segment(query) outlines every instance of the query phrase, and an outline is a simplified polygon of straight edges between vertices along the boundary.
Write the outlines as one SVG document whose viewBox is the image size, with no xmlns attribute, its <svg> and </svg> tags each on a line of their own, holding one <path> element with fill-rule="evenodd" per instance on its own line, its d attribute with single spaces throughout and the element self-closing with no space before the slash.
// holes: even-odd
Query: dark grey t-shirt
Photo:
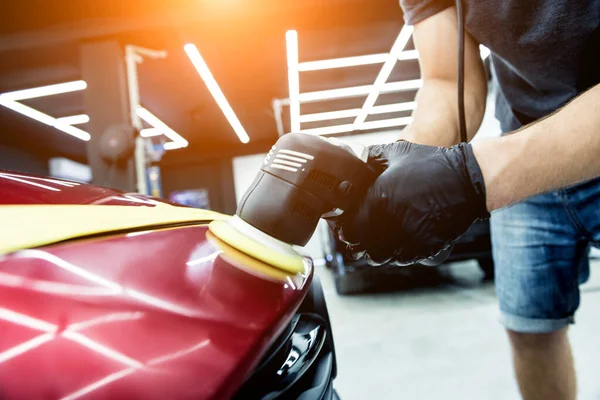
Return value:
<svg viewBox="0 0 600 400">
<path fill-rule="evenodd" d="M 465 0 L 466 28 L 473 37 L 492 51 L 491 59 L 492 73 L 500 86 L 496 103 L 496 115 L 505 133 L 552 113 L 582 92 L 600 82 L 600 0 Z M 453 0 L 401 0 L 405 22 L 412 25 L 455 4 Z"/>
</svg>

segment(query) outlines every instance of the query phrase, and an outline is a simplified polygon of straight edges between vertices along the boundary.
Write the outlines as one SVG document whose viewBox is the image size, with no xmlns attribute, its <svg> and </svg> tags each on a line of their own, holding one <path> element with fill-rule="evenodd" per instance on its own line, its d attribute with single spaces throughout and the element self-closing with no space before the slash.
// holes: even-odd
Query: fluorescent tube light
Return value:
<svg viewBox="0 0 600 400">
<path fill-rule="evenodd" d="M 4 93 L 0 95 L 2 98 L 15 101 L 48 96 L 87 89 L 87 83 L 81 79 L 77 81 L 67 82 L 63 83 L 27 89 Z"/>
<path fill-rule="evenodd" d="M 248 143 L 250 139 L 247 133 L 241 124 L 212 74 L 205 61 L 200 54 L 197 48 L 194 44 L 185 44 L 184 49 L 198 73 L 205 83 L 209 91 L 221 109 L 226 118 L 241 142 L 244 143 Z"/>
<path fill-rule="evenodd" d="M 146 109 L 140 106 L 136 111 L 137 115 L 143 120 L 152 126 L 157 129 L 174 142 L 178 143 L 181 147 L 185 147 L 188 145 L 188 141 L 168 126 L 156 116 Z"/>
<path fill-rule="evenodd" d="M 77 138 L 85 141 L 89 141 L 91 139 L 91 135 L 89 133 L 70 125 L 63 124 L 57 121 L 53 126 L 57 129 L 61 130 L 61 131 Z"/>
<path fill-rule="evenodd" d="M 373 121 L 366 122 L 362 124 L 357 128 L 354 124 L 347 124 L 323 127 L 307 129 L 301 130 L 302 133 L 318 135 L 328 135 L 354 131 L 355 130 L 367 130 L 385 128 L 399 126 L 404 126 L 410 124 L 412 121 L 412 117 L 400 117 L 402 118 L 397 118 Z"/>
<path fill-rule="evenodd" d="M 3 94 L 0 98 L 0 104 L 14 111 L 47 125 L 54 127 L 68 134 L 85 141 L 89 141 L 91 138 L 90 134 L 78 128 L 66 124 L 46 114 L 24 105 L 15 101 L 10 100 L 3 97 Z"/>
<path fill-rule="evenodd" d="M 75 125 L 88 123 L 90 120 L 89 116 L 85 114 L 78 114 L 80 115 L 76 115 L 59 118 L 55 119 L 61 123 L 69 125 Z"/>
<path fill-rule="evenodd" d="M 354 124 L 359 127 L 366 119 L 369 111 L 374 105 L 379 95 L 382 88 L 386 83 L 398 59 L 398 57 L 404 49 L 413 31 L 412 27 L 405 25 L 401 30 L 391 49 L 389 57 L 382 67 L 377 77 L 373 86 L 364 103 L 361 111 L 356 118 Z"/>
<path fill-rule="evenodd" d="M 306 114 L 300 116 L 300 122 L 304 123 L 346 118 L 356 117 L 360 113 L 361 109 L 352 109 Z M 391 113 L 414 110 L 416 107 L 416 102 L 412 101 L 413 102 L 407 102 L 392 104 L 378 106 L 374 106 L 369 110 L 368 114 L 378 114 Z"/>
<path fill-rule="evenodd" d="M 311 102 L 323 100 L 339 99 L 343 98 L 352 97 L 357 97 L 365 95 L 369 93 L 373 85 L 363 85 L 365 86 L 360 86 L 343 88 L 301 93 L 299 97 L 300 102 Z"/>
<path fill-rule="evenodd" d="M 166 150 L 170 150 L 182 148 L 187 146 L 183 146 L 181 143 L 175 142 L 168 142 L 163 144 L 163 148 Z"/>
<path fill-rule="evenodd" d="M 298 70 L 301 72 L 322 70 L 347 67 L 376 64 L 380 64 L 386 62 L 389 57 L 389 53 L 382 53 L 378 54 L 375 54 L 341 58 L 302 62 L 298 64 Z M 418 58 L 418 50 L 408 50 L 399 53 L 397 59 L 400 60 L 409 60 Z"/>
<path fill-rule="evenodd" d="M 417 79 L 415 80 L 411 80 L 394 82 L 388 83 L 382 86 L 380 90 L 381 93 L 390 93 L 394 92 L 415 90 L 421 88 L 423 83 L 422 79 Z"/>
<path fill-rule="evenodd" d="M 159 129 L 155 128 L 145 128 L 147 129 L 142 129 L 140 132 L 140 136 L 143 137 L 147 138 L 150 137 L 154 137 L 162 135 L 162 133 Z"/>
<path fill-rule="evenodd" d="M 365 65 L 383 63 L 388 59 L 389 55 L 388 53 L 384 53 L 378 54 L 357 56 L 323 60 L 298 63 L 298 71 L 311 71 L 347 67 Z"/>
<path fill-rule="evenodd" d="M 40 122 L 50 126 L 54 126 L 55 120 L 54 118 L 48 115 L 29 107 L 17 102 L 9 100 L 6 100 L 0 96 L 0 104 L 14 111 Z"/>
<path fill-rule="evenodd" d="M 399 53 L 398 58 L 398 60 L 402 61 L 405 60 L 418 59 L 418 51 L 416 50 L 407 50 Z"/>
<path fill-rule="evenodd" d="M 300 118 L 299 81 L 298 56 L 298 33 L 294 30 L 286 31 L 286 46 L 287 56 L 288 76 L 290 107 L 290 116 L 291 130 L 296 132 L 300 130 L 300 123 L 299 116 Z"/>
<path fill-rule="evenodd" d="M 300 116 L 300 122 L 311 122 L 328 120 L 335 119 L 349 118 L 357 116 L 361 109 L 347 109 L 349 110 L 344 110 L 325 112 L 309 114 L 305 114 Z"/>
<path fill-rule="evenodd" d="M 362 86 L 359 86 L 326 90 L 311 92 L 304 92 L 299 95 L 299 99 L 301 103 L 338 99 L 353 97 L 358 97 L 368 95 L 371 91 L 374 85 L 366 85 Z M 421 78 L 416 80 L 411 80 L 387 83 L 381 87 L 380 92 L 383 93 L 389 93 L 401 91 L 416 90 L 422 86 L 422 82 Z"/>
</svg>

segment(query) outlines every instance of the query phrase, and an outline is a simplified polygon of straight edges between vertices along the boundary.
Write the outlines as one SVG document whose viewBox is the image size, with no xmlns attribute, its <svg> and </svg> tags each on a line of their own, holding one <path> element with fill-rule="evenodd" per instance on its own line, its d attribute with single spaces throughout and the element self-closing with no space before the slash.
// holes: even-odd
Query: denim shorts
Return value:
<svg viewBox="0 0 600 400">
<path fill-rule="evenodd" d="M 574 322 L 574 315 L 580 303 L 579 285 L 587 280 L 590 274 L 588 256 L 590 246 L 600 247 L 600 178 L 562 190 L 537 196 L 492 213 L 491 222 L 492 245 L 495 264 L 496 288 L 503 325 L 509 330 L 525 333 L 544 333 L 558 330 Z"/>
</svg>

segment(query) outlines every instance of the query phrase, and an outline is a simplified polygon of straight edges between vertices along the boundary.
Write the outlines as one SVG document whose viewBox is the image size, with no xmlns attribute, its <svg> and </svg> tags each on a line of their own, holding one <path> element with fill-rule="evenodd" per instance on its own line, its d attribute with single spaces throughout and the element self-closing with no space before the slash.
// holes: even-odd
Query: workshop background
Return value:
<svg viewBox="0 0 600 400">
<path fill-rule="evenodd" d="M 338 138 L 346 143 L 367 145 L 394 141 L 402 127 L 409 123 L 420 78 L 417 55 L 397 1 L 347 0 L 176 0 L 87 1 L 25 0 L 2 3 L 0 16 L 0 169 L 57 177 L 161 197 L 174 202 L 231 214 L 261 165 L 266 153 L 280 136 L 292 130 Z M 453 262 L 437 267 L 386 268 L 365 275 L 365 265 L 349 265 L 325 225 L 321 225 L 308 245 L 299 251 L 312 257 L 323 283 L 333 325 L 339 371 L 335 386 L 342 399 L 517 399 L 518 391 L 512 375 L 510 350 L 503 330 L 498 322 L 489 249 L 489 232 L 483 234 L 488 247 L 466 248 Z M 582 305 L 571 333 L 579 379 L 580 399 L 600 399 L 600 383 L 597 372 L 600 361 L 598 305 L 600 301 L 600 260 L 594 260 L 590 282 L 582 286 Z M 488 101 L 485 120 L 476 138 L 499 135 L 499 126 L 493 115 L 493 101 Z M 367 96 L 376 89 L 376 102 L 368 105 Z M 383 74 L 381 67 L 393 59 L 393 68 Z M 482 47 L 481 54 L 484 61 L 490 52 Z M 400 49 L 396 45 L 404 34 L 406 39 Z M 490 80 L 490 98 L 496 88 Z"/>
</svg>

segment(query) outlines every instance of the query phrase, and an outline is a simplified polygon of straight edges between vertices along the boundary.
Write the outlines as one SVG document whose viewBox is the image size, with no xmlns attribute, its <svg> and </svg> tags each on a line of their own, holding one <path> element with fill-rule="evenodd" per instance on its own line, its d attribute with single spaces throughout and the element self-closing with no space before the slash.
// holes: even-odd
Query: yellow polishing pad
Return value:
<svg viewBox="0 0 600 400">
<path fill-rule="evenodd" d="M 222 251 L 221 257 L 222 257 L 231 264 L 249 273 L 278 282 L 285 282 L 287 278 L 293 279 L 294 275 L 280 269 L 271 266 L 238 250 L 219 239 L 209 231 L 207 235 L 208 240 L 216 246 Z"/>
<path fill-rule="evenodd" d="M 285 251 L 278 250 L 256 240 L 240 232 L 231 225 L 232 220 L 214 220 L 209 225 L 210 231 L 217 237 L 226 243 L 240 251 L 275 267 L 293 274 L 305 272 L 304 263 L 301 256 L 290 247 Z M 275 238 L 271 240 L 278 242 Z"/>
</svg>

